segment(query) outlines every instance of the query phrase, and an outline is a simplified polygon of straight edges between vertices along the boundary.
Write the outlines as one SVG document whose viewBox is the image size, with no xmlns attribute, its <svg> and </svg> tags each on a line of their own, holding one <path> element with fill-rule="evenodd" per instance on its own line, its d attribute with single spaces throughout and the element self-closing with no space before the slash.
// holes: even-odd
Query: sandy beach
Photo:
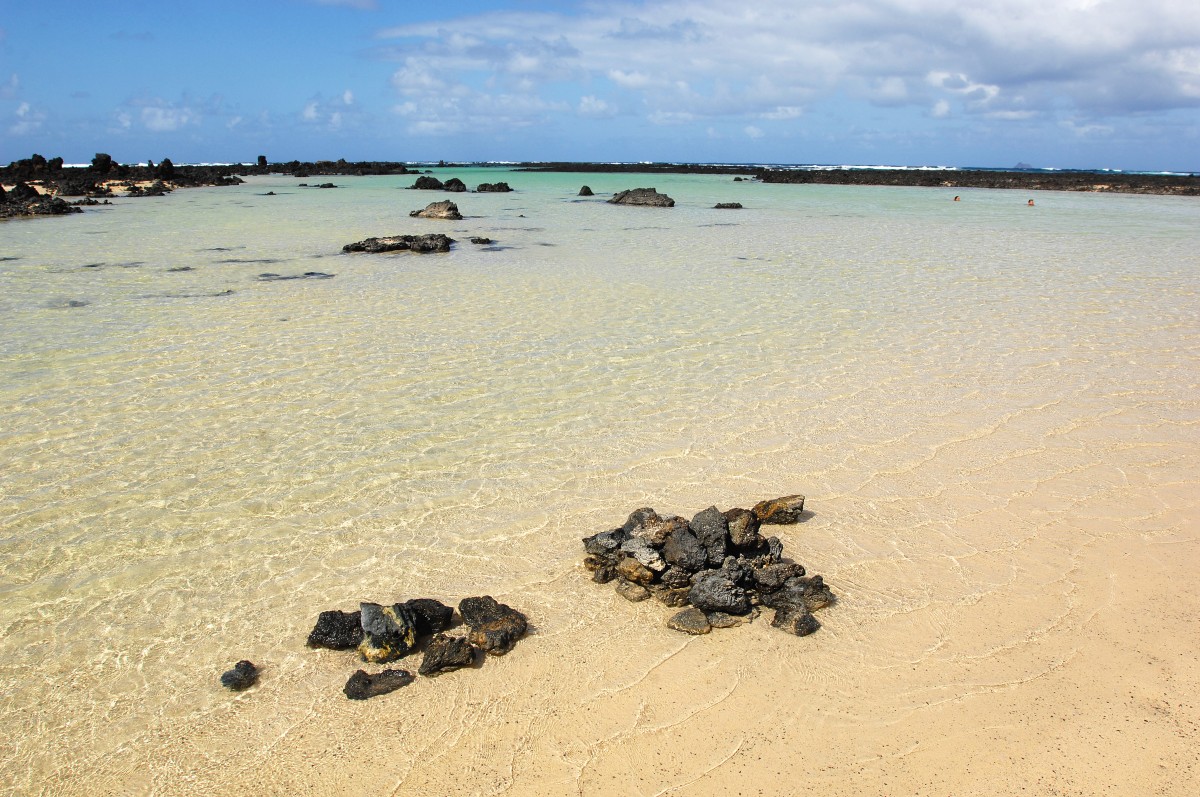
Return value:
<svg viewBox="0 0 1200 797">
<path fill-rule="evenodd" d="M 63 219 L 6 224 L 0 402 L 4 412 L 0 603 L 0 793 L 18 795 L 790 795 L 818 790 L 857 795 L 1191 795 L 1200 790 L 1200 585 L 1200 426 L 1196 207 L 1190 198 L 1041 193 L 1032 212 L 1012 192 L 743 184 L 707 175 L 654 176 L 675 209 L 607 207 L 605 194 L 633 186 L 627 175 L 510 174 L 513 194 L 458 196 L 464 221 L 409 220 L 407 212 L 443 195 L 406 190 L 412 177 L 338 177 L 338 191 L 304 191 L 288 176 L 251 177 L 244 186 L 184 190 Z M 580 538 L 620 525 L 638 506 L 688 516 L 803 492 L 811 518 L 775 529 L 790 556 L 829 582 L 839 602 L 818 612 L 821 630 L 799 639 L 758 621 L 692 638 L 663 626 L 673 610 L 653 600 L 633 604 L 588 578 Z M 528 614 L 532 630 L 511 653 L 359 703 L 341 694 L 357 657 L 303 644 L 319 611 L 426 596 L 452 602 L 488 593 Z M 347 241 L 407 231 L 445 232 L 460 241 L 449 255 L 341 256 Z M 221 688 L 218 675 L 242 657 L 262 665 L 261 682 L 241 694 Z M 317 270 L 336 278 L 272 283 L 255 277 Z M 472 186 L 498 171 L 456 171 Z M 748 211 L 714 211 L 713 203 L 737 199 Z M 466 244 L 473 234 L 494 238 L 494 249 Z M 598 199 L 575 197 L 585 179 Z"/>
</svg>

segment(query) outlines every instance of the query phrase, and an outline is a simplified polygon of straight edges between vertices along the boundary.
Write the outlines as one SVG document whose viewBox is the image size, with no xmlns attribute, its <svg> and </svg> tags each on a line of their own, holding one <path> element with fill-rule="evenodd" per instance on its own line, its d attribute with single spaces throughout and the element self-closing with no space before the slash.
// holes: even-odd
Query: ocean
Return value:
<svg viewBox="0 0 1200 797">
<path fill-rule="evenodd" d="M 990 790 L 1036 776 L 1192 793 L 1198 727 L 1194 567 L 1200 563 L 1200 205 L 1195 198 L 956 189 L 767 185 L 720 176 L 532 173 L 498 168 L 434 169 L 474 185 L 507 180 L 512 194 L 407 191 L 415 177 L 251 177 L 241 187 L 179 190 L 164 198 L 121 199 L 71 217 L 0 222 L 0 721 L 0 792 L 8 794 L 335 794 L 351 789 L 393 794 L 705 794 L 798 781 L 833 788 L 972 793 L 956 760 L 972 762 Z M 839 598 L 814 636 L 796 639 L 759 622 L 692 639 L 665 628 L 666 606 L 627 602 L 587 578 L 580 538 L 618 525 L 639 506 L 689 516 L 803 492 L 811 518 L 777 530 L 788 555 L 825 578 Z M 303 643 L 319 611 L 426 596 L 451 602 L 489 593 L 529 614 L 532 630 L 510 655 L 361 704 L 345 700 L 340 687 L 359 664 L 351 654 L 307 649 Z M 449 254 L 342 255 L 342 245 L 371 236 L 443 231 L 458 241 Z M 653 185 L 676 200 L 674 209 L 613 206 L 604 201 L 614 190 Z M 241 658 L 263 667 L 260 684 L 235 696 L 217 678 Z M 441 198 L 457 202 L 463 221 L 412 219 L 408 213 Z M 1150 760 L 1121 769 L 1130 742 L 1151 748 Z"/>
</svg>

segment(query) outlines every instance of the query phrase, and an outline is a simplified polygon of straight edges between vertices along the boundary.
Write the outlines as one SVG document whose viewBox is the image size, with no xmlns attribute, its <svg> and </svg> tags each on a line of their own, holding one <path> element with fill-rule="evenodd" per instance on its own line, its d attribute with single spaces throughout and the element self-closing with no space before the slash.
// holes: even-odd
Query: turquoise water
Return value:
<svg viewBox="0 0 1200 797">
<path fill-rule="evenodd" d="M 995 561 L 943 563 L 946 551 L 1014 551 L 1045 528 L 1091 524 L 1090 496 L 1122 489 L 1130 518 L 1101 518 L 1135 534 L 1173 534 L 1194 508 L 1200 296 L 1200 204 L 1189 198 L 1048 193 L 1029 196 L 1007 191 L 765 185 L 712 176 L 536 174 L 490 169 L 443 169 L 471 186 L 506 179 L 513 194 L 449 194 L 403 190 L 414 177 L 333 177 L 337 190 L 301 189 L 293 177 L 257 177 L 236 188 L 182 190 L 160 199 L 124 199 L 74 217 L 0 223 L 0 453 L 5 463 L 0 511 L 0 713 L 11 733 L 0 754 L 18 793 L 34 793 L 91 774 L 112 787 L 180 776 L 157 752 L 222 719 L 229 700 L 208 682 L 238 658 L 262 659 L 275 668 L 256 710 L 285 712 L 297 687 L 332 665 L 305 652 L 302 639 L 317 611 L 390 596 L 496 594 L 530 610 L 545 645 L 571 647 L 599 594 L 577 576 L 578 538 L 618 523 L 639 505 L 684 514 L 802 491 L 815 512 L 800 559 L 838 586 L 846 626 L 869 627 L 928 609 L 1005 596 L 1014 584 L 994 575 Z M 458 241 L 446 255 L 341 255 L 342 245 L 368 236 L 443 231 Z M 677 200 L 673 209 L 615 207 L 603 202 L 611 191 L 653 185 Z M 463 222 L 409 219 L 408 212 L 445 197 L 459 203 Z M 849 634 L 843 655 L 864 660 L 880 639 Z M 325 723 L 339 693 L 303 701 Z M 259 282 L 261 272 L 295 276 L 316 270 L 334 278 Z M 263 756 L 271 741 L 249 730 L 248 747 Z M 943 565 L 956 575 L 926 582 Z M 142 761 L 138 776 L 116 763 Z M 1050 612 L 1061 593 L 1040 596 Z M 711 209 L 737 200 L 743 211 Z"/>
</svg>

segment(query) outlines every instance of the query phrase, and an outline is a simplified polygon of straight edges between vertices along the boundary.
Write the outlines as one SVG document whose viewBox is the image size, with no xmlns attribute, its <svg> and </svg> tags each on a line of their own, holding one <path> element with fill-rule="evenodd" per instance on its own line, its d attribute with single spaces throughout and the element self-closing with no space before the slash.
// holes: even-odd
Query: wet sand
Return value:
<svg viewBox="0 0 1200 797">
<path fill-rule="evenodd" d="M 14 794 L 680 794 L 1129 794 L 1191 795 L 1198 790 L 1200 490 L 1196 234 L 1182 199 L 1047 195 L 1034 214 L 988 192 L 922 209 L 914 192 L 823 193 L 801 206 L 791 186 L 753 186 L 767 211 L 730 220 L 707 209 L 730 188 L 689 180 L 659 186 L 681 201 L 671 216 L 573 202 L 579 176 L 474 201 L 476 220 L 412 230 L 489 235 L 509 248 L 402 260 L 325 256 L 348 240 L 405 229 L 389 222 L 397 190 L 370 182 L 287 196 L 271 181 L 125 205 L 122 232 L 100 213 L 17 228 L 30 237 L 1 265 L 7 318 L 0 397 L 6 417 L 0 664 L 3 792 Z M 579 538 L 617 525 L 637 506 L 686 515 L 805 492 L 812 518 L 778 530 L 788 554 L 826 578 L 839 598 L 810 638 L 788 637 L 767 621 L 688 638 L 662 626 L 671 610 L 653 601 L 631 604 L 587 578 Z M 533 629 L 511 654 L 361 703 L 341 695 L 355 656 L 303 646 L 318 611 L 425 596 L 452 602 L 483 591 L 526 612 Z M 243 657 L 263 666 L 260 684 L 236 696 L 218 685 L 219 674 Z M 257 283 L 260 270 L 311 271 L 313 259 L 335 279 Z"/>
</svg>

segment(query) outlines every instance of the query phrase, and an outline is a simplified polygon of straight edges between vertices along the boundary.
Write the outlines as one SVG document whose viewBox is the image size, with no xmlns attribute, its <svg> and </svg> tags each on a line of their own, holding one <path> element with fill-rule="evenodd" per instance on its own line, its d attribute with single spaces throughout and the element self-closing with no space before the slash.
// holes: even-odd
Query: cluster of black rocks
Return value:
<svg viewBox="0 0 1200 797">
<path fill-rule="evenodd" d="M 455 240 L 441 233 L 432 233 L 420 235 L 405 235 L 374 237 L 345 245 L 342 251 L 348 253 L 362 252 L 369 253 L 380 253 L 396 251 L 409 251 L 417 253 L 442 252 L 448 252 Z"/>
<path fill-rule="evenodd" d="M 356 649 L 363 662 L 385 664 L 396 661 L 424 647 L 424 656 L 418 671 L 421 676 L 432 677 L 475 664 L 482 654 L 498 656 L 510 652 L 527 631 L 528 623 L 525 614 L 488 596 L 464 598 L 458 605 L 458 614 L 468 627 L 467 636 L 450 636 L 443 632 L 457 625 L 454 609 L 434 599 L 420 598 L 387 606 L 364 601 L 357 612 L 334 610 L 321 612 L 307 640 L 308 647 L 336 650 Z M 393 691 L 413 681 L 415 677 L 406 669 L 388 669 L 372 674 L 360 669 L 351 676 L 344 689 L 348 698 L 361 700 Z"/>
<path fill-rule="evenodd" d="M 81 212 L 81 209 L 70 204 L 58 197 L 41 193 L 27 183 L 17 182 L 8 192 L 0 184 L 0 218 L 9 218 L 29 216 L 58 215 Z"/>
<path fill-rule="evenodd" d="M 468 191 L 466 184 L 460 179 L 456 177 L 448 179 L 444 182 L 432 176 L 422 174 L 409 188 L 413 190 L 436 190 L 459 193 Z M 495 183 L 484 183 L 477 185 L 476 193 L 499 192 L 509 192 L 513 190 L 505 181 Z"/>
<path fill-rule="evenodd" d="M 661 516 L 651 508 L 636 509 L 621 527 L 582 539 L 587 554 L 583 563 L 596 583 L 615 582 L 618 594 L 634 603 L 653 597 L 670 607 L 687 607 L 667 620 L 668 627 L 690 634 L 705 634 L 715 627 L 732 627 L 757 616 L 762 606 L 774 609 L 773 626 L 798 636 L 810 635 L 821 626 L 812 613 L 834 602 L 835 597 L 820 575 L 808 576 L 803 566 L 783 556 L 783 543 L 775 536 L 764 538 L 759 531 L 764 524 L 794 524 L 803 519 L 804 496 L 794 495 L 760 502 L 750 510 L 736 508 L 723 512 L 711 506 L 689 520 L 676 516 Z"/>
</svg>

